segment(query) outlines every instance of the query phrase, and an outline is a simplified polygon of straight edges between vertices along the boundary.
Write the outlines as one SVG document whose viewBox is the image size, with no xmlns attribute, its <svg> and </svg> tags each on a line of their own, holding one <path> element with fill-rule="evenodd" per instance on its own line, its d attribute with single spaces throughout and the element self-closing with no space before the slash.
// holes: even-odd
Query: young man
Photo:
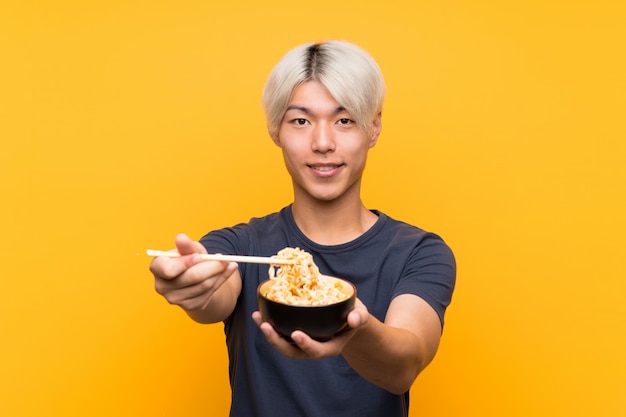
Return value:
<svg viewBox="0 0 626 417">
<path fill-rule="evenodd" d="M 156 258 L 151 265 L 157 291 L 171 303 L 181 306 L 193 320 L 203 323 L 224 322 L 230 363 L 229 369 L 232 392 L 231 416 L 347 416 L 408 416 L 409 388 L 417 376 L 434 358 L 442 334 L 444 312 L 450 302 L 455 282 L 456 267 L 452 252 L 438 236 L 366 208 L 360 198 L 361 180 L 368 152 L 376 143 L 381 130 L 381 114 L 384 96 L 384 81 L 376 62 L 360 48 L 345 42 L 333 41 L 300 46 L 287 53 L 270 74 L 263 95 L 269 133 L 273 141 L 282 151 L 287 169 L 292 179 L 294 199 L 292 204 L 275 213 L 233 227 L 210 232 L 197 243 L 183 234 L 175 237 L 176 248 L 183 256 L 179 258 Z M 326 342 L 317 342 L 298 330 L 291 335 L 295 346 L 280 337 L 270 324 L 262 321 L 256 301 L 256 287 L 268 274 L 266 266 L 200 260 L 195 254 L 208 253 L 271 256 L 286 247 L 298 247 L 310 253 L 322 274 L 341 277 L 355 283 L 359 299 L 348 317 L 349 330 Z"/>
</svg>

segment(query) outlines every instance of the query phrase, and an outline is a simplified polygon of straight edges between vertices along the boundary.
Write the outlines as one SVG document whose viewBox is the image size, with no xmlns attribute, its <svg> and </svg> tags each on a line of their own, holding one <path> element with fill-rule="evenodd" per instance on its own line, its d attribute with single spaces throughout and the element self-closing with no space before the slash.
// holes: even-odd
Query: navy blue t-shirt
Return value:
<svg viewBox="0 0 626 417">
<path fill-rule="evenodd" d="M 310 253 L 321 274 L 345 278 L 357 286 L 357 296 L 365 304 L 372 315 L 383 322 L 391 300 L 400 294 L 414 294 L 425 300 L 438 314 L 443 325 L 445 310 L 451 300 L 455 282 L 456 268 L 454 256 L 448 246 L 436 235 L 391 218 L 373 209 L 379 220 L 366 232 L 351 242 L 331 246 L 319 245 L 309 239 L 299 230 L 292 216 L 290 205 L 279 212 L 241 224 L 209 233 L 200 240 L 209 253 L 216 253 L 261 256 L 272 256 L 285 247 L 297 247 Z M 290 359 L 285 357 L 269 344 L 250 317 L 258 309 L 256 291 L 258 284 L 268 278 L 268 265 L 239 263 L 239 269 L 242 280 L 242 289 L 234 312 L 224 323 L 230 364 L 229 370 L 232 393 L 231 417 L 294 417 L 298 416 L 315 417 L 395 417 L 408 416 L 409 393 L 396 395 L 378 387 L 359 376 L 341 356 L 315 360 Z"/>
</svg>

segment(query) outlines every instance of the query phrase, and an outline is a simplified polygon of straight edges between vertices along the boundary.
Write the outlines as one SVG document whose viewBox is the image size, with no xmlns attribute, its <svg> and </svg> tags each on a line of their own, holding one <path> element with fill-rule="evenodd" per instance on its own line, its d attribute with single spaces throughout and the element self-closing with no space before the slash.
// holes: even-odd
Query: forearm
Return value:
<svg viewBox="0 0 626 417">
<path fill-rule="evenodd" d="M 343 350 L 343 356 L 353 369 L 363 377 L 373 383 L 395 394 L 401 394 L 409 390 L 417 375 L 431 362 L 433 354 L 415 334 L 405 329 L 390 326 L 383 323 L 370 315 L 367 324 L 358 331 Z"/>
</svg>

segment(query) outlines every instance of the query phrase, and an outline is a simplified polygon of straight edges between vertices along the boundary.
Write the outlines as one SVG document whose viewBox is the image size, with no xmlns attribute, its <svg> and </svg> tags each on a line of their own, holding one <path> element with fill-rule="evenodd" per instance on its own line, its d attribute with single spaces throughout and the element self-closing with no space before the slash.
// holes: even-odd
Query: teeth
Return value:
<svg viewBox="0 0 626 417">
<path fill-rule="evenodd" d="M 328 171 L 332 170 L 336 168 L 335 166 L 315 166 L 317 167 L 313 167 L 317 170 L 324 171 Z"/>
</svg>

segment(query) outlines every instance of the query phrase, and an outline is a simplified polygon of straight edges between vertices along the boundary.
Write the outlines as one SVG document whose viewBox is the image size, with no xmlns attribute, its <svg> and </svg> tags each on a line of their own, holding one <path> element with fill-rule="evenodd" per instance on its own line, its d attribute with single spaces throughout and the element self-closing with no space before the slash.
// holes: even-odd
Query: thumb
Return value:
<svg viewBox="0 0 626 417">
<path fill-rule="evenodd" d="M 178 234 L 175 239 L 176 247 L 180 255 L 187 255 L 197 253 L 207 253 L 207 252 L 203 245 L 198 242 L 191 239 L 185 234 Z"/>
</svg>

